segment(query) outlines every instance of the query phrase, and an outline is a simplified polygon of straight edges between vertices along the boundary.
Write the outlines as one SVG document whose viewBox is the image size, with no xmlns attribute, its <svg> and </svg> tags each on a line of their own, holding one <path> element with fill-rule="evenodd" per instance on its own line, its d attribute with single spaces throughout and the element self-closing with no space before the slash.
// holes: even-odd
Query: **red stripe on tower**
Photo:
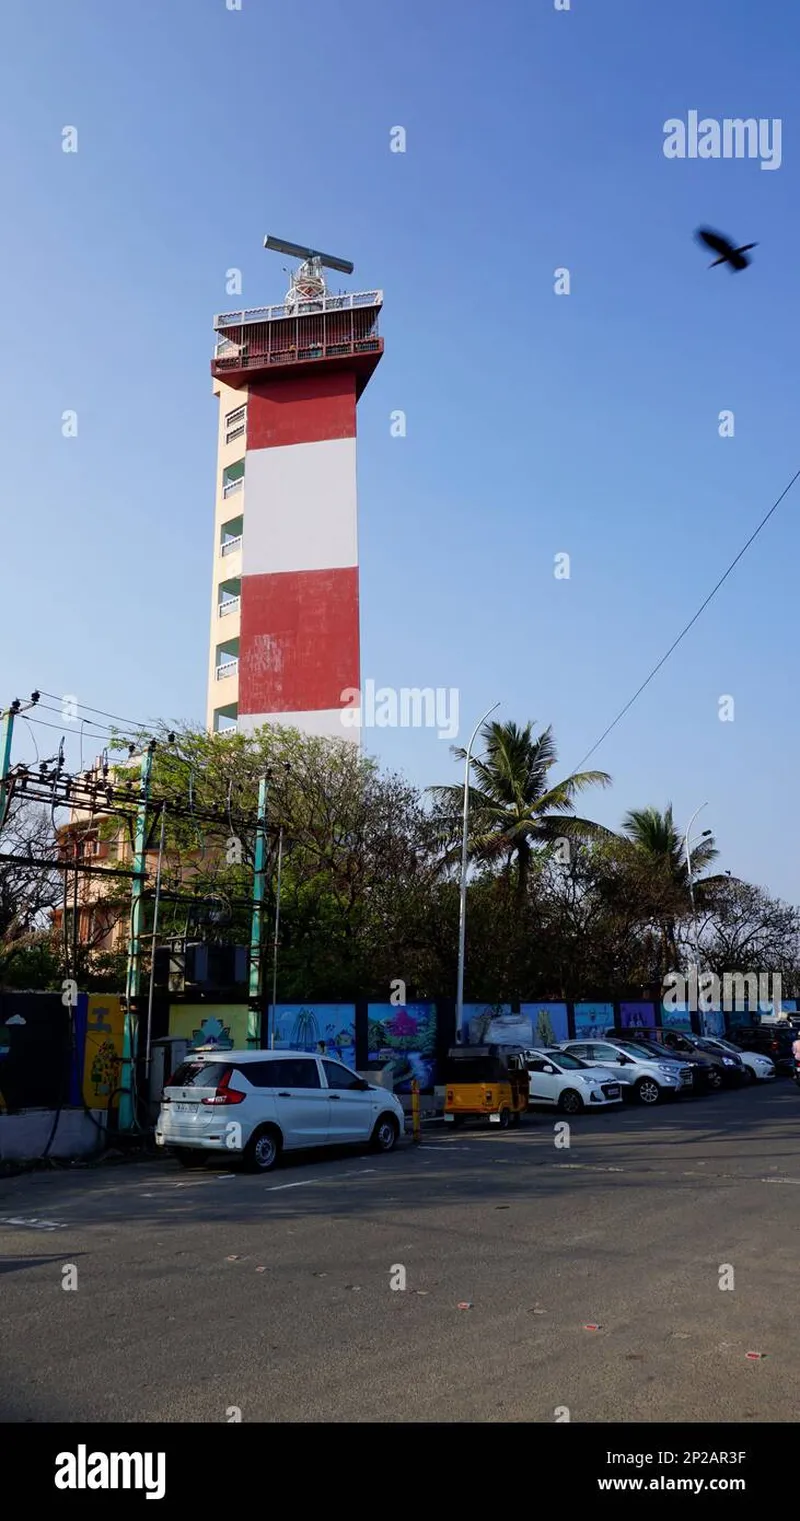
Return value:
<svg viewBox="0 0 800 1521">
<path fill-rule="evenodd" d="M 239 714 L 298 713 L 332 710 L 342 706 L 342 692 L 360 688 L 358 568 L 354 566 L 328 570 L 288 572 L 243 577 L 239 679 Z"/>
</svg>

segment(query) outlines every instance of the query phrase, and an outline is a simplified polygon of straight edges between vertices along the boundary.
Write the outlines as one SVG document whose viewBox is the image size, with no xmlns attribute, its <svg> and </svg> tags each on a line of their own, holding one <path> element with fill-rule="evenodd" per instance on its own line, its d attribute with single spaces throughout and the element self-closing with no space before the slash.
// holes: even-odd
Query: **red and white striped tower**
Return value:
<svg viewBox="0 0 800 1521">
<path fill-rule="evenodd" d="M 359 740 L 360 730 L 342 723 L 342 709 L 354 707 L 349 692 L 360 689 L 359 595 L 356 462 L 356 405 L 384 350 L 377 326 L 383 297 L 379 291 L 333 296 L 326 290 L 323 265 L 352 272 L 352 264 L 269 238 L 265 244 L 303 257 L 283 305 L 222 314 L 215 322 L 218 340 L 211 371 L 221 406 L 208 708 L 208 727 L 216 731 L 233 725 L 247 732 L 264 723 L 284 723 L 309 733 Z"/>
</svg>

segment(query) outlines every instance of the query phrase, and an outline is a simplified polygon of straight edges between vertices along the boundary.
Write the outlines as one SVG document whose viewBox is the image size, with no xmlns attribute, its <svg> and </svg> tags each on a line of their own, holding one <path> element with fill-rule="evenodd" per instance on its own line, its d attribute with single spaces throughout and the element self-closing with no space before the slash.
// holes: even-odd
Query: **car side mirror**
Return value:
<svg viewBox="0 0 800 1521">
<path fill-rule="evenodd" d="M 371 1087 L 370 1083 L 366 1080 L 360 1079 L 357 1086 L 359 1091 L 366 1091 Z"/>
</svg>

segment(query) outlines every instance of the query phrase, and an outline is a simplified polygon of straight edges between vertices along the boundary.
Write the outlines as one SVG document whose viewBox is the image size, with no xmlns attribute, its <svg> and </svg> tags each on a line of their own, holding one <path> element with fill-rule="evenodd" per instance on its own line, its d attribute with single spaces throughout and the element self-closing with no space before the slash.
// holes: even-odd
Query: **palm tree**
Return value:
<svg viewBox="0 0 800 1521">
<path fill-rule="evenodd" d="M 483 758 L 471 757 L 471 770 L 476 783 L 469 788 L 470 852 L 475 857 L 486 861 L 504 857 L 507 873 L 516 862 L 518 899 L 525 896 L 535 851 L 561 837 L 578 839 L 609 834 L 602 826 L 574 815 L 575 797 L 589 786 L 609 786 L 612 778 L 602 771 L 580 772 L 550 786 L 547 775 L 558 759 L 551 726 L 534 738 L 532 721 L 521 727 L 513 722 L 489 721 L 480 730 L 485 752 Z M 449 844 L 445 860 L 453 860 L 461 830 L 463 788 L 457 784 L 430 788 L 443 834 Z M 466 758 L 466 749 L 454 746 L 452 754 L 463 762 Z"/>
<path fill-rule="evenodd" d="M 644 867 L 654 917 L 658 924 L 665 966 L 677 967 L 677 924 L 692 915 L 692 887 L 694 892 L 694 908 L 701 907 L 710 900 L 716 887 L 727 880 L 724 876 L 698 877 L 719 854 L 712 835 L 700 839 L 691 852 L 692 879 L 690 884 L 689 869 L 684 838 L 675 826 L 672 805 L 668 804 L 663 813 L 654 807 L 629 810 L 622 822 L 622 839 L 635 852 L 634 861 Z"/>
</svg>

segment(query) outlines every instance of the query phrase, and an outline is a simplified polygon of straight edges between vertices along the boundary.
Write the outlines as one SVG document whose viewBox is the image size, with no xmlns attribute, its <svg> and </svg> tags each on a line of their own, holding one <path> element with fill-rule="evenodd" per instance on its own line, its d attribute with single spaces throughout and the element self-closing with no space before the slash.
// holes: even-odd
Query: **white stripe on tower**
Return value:
<svg viewBox="0 0 800 1521">
<path fill-rule="evenodd" d="M 347 691 L 360 687 L 356 456 L 356 376 L 350 371 L 250 378 L 249 384 L 244 491 L 239 678 L 239 728 L 247 731 L 268 722 L 294 725 L 305 732 L 358 740 L 359 730 L 343 726 L 342 709 L 348 705 Z"/>
</svg>

